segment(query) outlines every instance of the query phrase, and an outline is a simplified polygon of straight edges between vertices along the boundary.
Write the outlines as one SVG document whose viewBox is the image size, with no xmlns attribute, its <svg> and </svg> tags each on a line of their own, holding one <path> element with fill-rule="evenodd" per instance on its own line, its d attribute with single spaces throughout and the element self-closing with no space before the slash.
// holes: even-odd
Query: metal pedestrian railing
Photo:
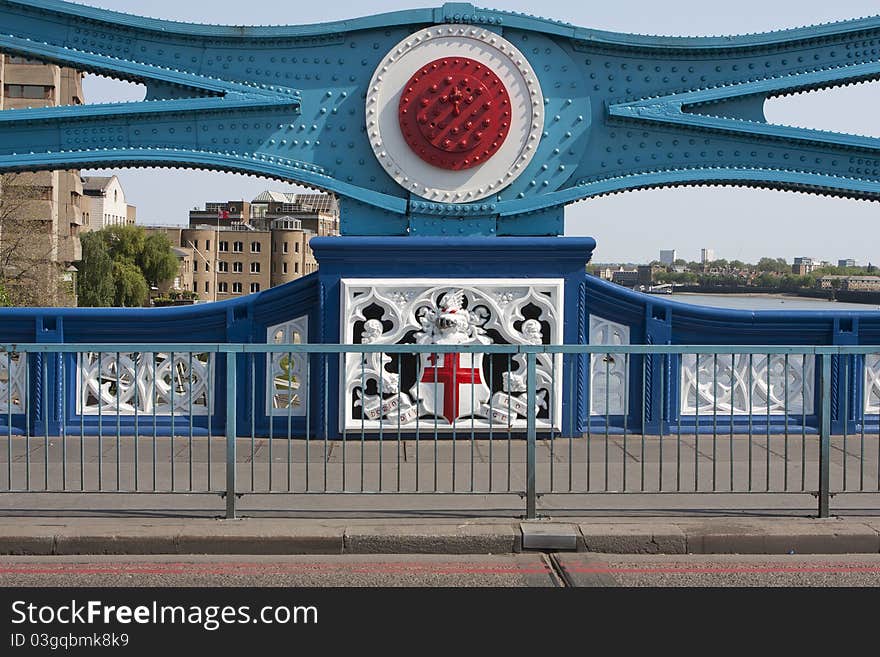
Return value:
<svg viewBox="0 0 880 657">
<path fill-rule="evenodd" d="M 253 494 L 522 495 L 527 517 L 536 517 L 541 495 L 577 495 L 587 505 L 594 495 L 698 493 L 812 494 L 818 499 L 818 516 L 829 516 L 834 494 L 880 494 L 880 347 L 664 345 L 486 345 L 154 344 L 0 344 L 0 480 L 0 492 L 87 493 L 197 493 L 225 495 L 227 516 L 234 517 L 239 496 Z"/>
</svg>

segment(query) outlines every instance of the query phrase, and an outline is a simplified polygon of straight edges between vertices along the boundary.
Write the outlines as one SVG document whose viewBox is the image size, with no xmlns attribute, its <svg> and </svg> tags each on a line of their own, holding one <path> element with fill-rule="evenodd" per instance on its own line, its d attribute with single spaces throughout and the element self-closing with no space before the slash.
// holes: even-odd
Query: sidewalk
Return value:
<svg viewBox="0 0 880 657">
<path fill-rule="evenodd" d="M 239 520 L 219 520 L 204 518 L 93 518 L 7 517 L 0 519 L 0 555 L 186 554 L 504 554 L 527 550 L 554 551 L 570 550 L 627 554 L 658 553 L 675 554 L 853 554 L 880 553 L 880 516 L 823 519 L 778 517 L 768 518 L 723 517 L 707 518 L 605 517 L 582 518 L 572 517 L 525 522 L 508 518 L 399 518 L 377 519 L 251 518 Z"/>
</svg>

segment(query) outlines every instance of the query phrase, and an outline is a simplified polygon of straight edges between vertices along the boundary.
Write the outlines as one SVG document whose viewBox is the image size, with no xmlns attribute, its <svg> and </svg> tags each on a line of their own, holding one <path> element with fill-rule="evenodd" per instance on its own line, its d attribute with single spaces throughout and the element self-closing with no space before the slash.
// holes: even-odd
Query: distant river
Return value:
<svg viewBox="0 0 880 657">
<path fill-rule="evenodd" d="M 875 311 L 880 310 L 880 306 L 873 304 L 861 304 L 837 302 L 811 298 L 782 295 L 752 294 L 720 294 L 677 293 L 670 295 L 656 295 L 663 298 L 690 304 L 732 309 L 753 310 L 825 310 L 829 311 L 840 310 L 850 310 Z"/>
</svg>

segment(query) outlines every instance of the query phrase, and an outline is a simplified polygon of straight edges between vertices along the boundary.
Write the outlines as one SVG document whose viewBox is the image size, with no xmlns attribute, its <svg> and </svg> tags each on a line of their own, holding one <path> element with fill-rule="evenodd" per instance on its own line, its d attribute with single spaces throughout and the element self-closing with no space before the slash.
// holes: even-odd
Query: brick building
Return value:
<svg viewBox="0 0 880 657">
<path fill-rule="evenodd" d="M 163 231 L 177 249 L 191 253 L 191 274 L 181 270 L 179 280 L 184 285 L 191 281 L 191 290 L 197 293 L 200 301 L 220 301 L 257 292 L 289 282 L 318 269 L 308 241 L 316 235 L 338 235 L 338 207 L 335 197 L 323 194 L 288 194 L 266 191 L 252 201 L 234 201 L 206 203 L 205 208 L 190 211 L 190 227 L 147 227 L 149 231 Z M 188 262 L 182 259 L 181 268 Z"/>
</svg>

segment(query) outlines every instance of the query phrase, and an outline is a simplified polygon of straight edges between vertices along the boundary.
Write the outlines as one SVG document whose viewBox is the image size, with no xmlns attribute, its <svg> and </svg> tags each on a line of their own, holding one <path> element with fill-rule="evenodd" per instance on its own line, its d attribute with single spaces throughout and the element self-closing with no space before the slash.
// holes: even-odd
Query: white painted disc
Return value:
<svg viewBox="0 0 880 657">
<path fill-rule="evenodd" d="M 507 40 L 494 32 L 467 25 L 440 25 L 416 32 L 402 41 L 385 56 L 373 76 L 366 98 L 366 126 L 371 145 L 380 164 L 400 185 L 416 195 L 432 201 L 446 203 L 469 203 L 495 195 L 514 181 L 526 168 L 536 152 L 544 126 L 544 99 L 537 76 L 525 56 Z M 398 111 L 403 88 L 419 68 L 441 57 L 465 57 L 487 65 L 504 84 L 511 99 L 511 114 L 509 134 L 499 150 L 483 164 L 464 170 L 454 171 L 431 165 L 411 150 L 401 131 Z"/>
</svg>

